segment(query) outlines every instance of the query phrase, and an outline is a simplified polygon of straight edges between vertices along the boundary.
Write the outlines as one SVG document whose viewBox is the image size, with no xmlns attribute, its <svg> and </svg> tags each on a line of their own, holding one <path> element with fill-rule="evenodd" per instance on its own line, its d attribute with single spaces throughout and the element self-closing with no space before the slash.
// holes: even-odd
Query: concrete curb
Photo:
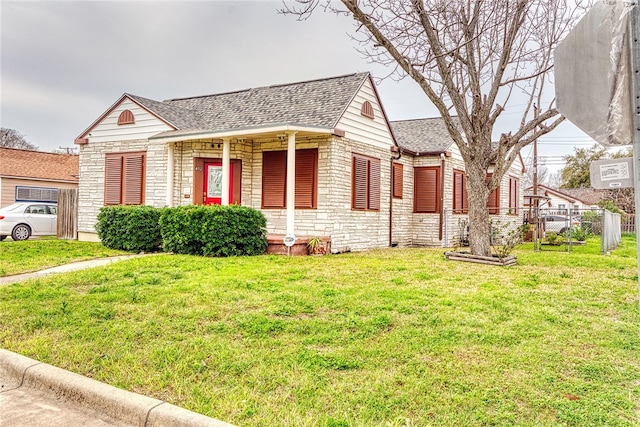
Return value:
<svg viewBox="0 0 640 427">
<path fill-rule="evenodd" d="M 24 387 L 40 391 L 73 404 L 94 410 L 131 425 L 145 427 L 234 427 L 230 424 L 184 409 L 160 400 L 127 391 L 20 355 L 0 348 L 0 373 L 4 373 L 7 388 L 2 387 L 2 392 Z"/>
</svg>

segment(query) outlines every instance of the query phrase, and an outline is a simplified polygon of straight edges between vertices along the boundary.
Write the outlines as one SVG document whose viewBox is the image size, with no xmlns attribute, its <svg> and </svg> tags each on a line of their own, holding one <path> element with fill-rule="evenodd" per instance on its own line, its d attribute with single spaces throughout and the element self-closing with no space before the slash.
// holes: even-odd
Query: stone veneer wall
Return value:
<svg viewBox="0 0 640 427">
<path fill-rule="evenodd" d="M 318 148 L 318 208 L 295 211 L 296 236 L 327 236 L 332 238 L 332 252 L 342 252 L 387 247 L 389 243 L 390 151 L 338 136 L 297 140 L 297 149 Z M 78 228 L 79 234 L 95 234 L 96 219 L 103 202 L 105 152 L 147 151 L 146 166 L 145 203 L 157 207 L 166 206 L 166 182 L 167 144 L 151 144 L 145 140 L 109 143 L 94 143 L 81 146 L 79 197 L 80 212 Z M 440 158 L 419 157 L 415 158 L 405 155 L 398 162 L 404 165 L 403 199 L 393 199 L 393 241 L 400 246 L 449 246 L 456 237 L 458 219 L 465 219 L 467 215 L 453 215 L 445 225 L 443 241 L 439 240 L 439 215 L 413 213 L 413 181 L 414 167 L 440 165 Z M 241 204 L 261 210 L 262 184 L 262 151 L 275 150 L 286 150 L 286 142 L 258 140 L 245 143 L 231 142 L 231 158 L 242 160 L 242 181 Z M 380 211 L 355 211 L 351 209 L 352 153 L 365 155 L 381 160 L 381 192 Z M 181 142 L 174 145 L 174 206 L 193 204 L 193 157 L 222 158 L 222 149 L 215 144 L 200 142 Z M 462 160 L 447 157 L 445 164 L 445 188 L 443 201 L 445 209 L 452 207 L 453 189 L 452 169 L 465 169 Z M 269 209 L 263 211 L 267 219 L 268 233 L 281 234 L 286 233 L 286 209 Z M 508 183 L 501 186 L 501 207 L 508 203 Z"/>
<path fill-rule="evenodd" d="M 372 147 L 367 144 L 336 137 L 330 138 L 321 138 L 296 141 L 297 149 L 318 148 L 318 182 L 317 209 L 299 209 L 295 211 L 295 235 L 300 236 L 331 236 L 333 252 L 353 251 L 388 246 L 389 176 L 388 160 L 391 156 L 388 151 Z M 377 212 L 352 211 L 351 206 L 351 175 L 352 153 L 364 154 L 381 160 L 381 210 Z M 243 204 L 261 210 L 262 184 L 262 151 L 286 150 L 286 142 L 254 142 L 252 173 L 252 193 L 249 200 L 243 200 Z M 286 234 L 286 209 L 268 209 L 263 211 L 267 219 L 267 228 L 269 233 L 278 234 Z"/>
<path fill-rule="evenodd" d="M 144 196 L 145 204 L 160 207 L 165 205 L 167 147 L 163 144 L 151 144 L 146 140 L 125 141 L 100 143 L 92 143 L 80 146 L 79 181 L 78 203 L 79 207 L 78 230 L 80 240 L 89 240 L 96 239 L 86 235 L 96 234 L 95 226 L 100 208 L 104 206 L 105 153 L 118 152 L 129 152 L 146 151 L 146 165 L 145 192 Z"/>
<path fill-rule="evenodd" d="M 397 162 L 403 165 L 403 193 L 402 198 L 393 198 L 393 226 L 392 241 L 402 247 L 412 246 L 413 239 L 413 235 L 411 226 L 413 221 L 413 201 L 414 187 L 413 182 L 414 166 L 414 158 L 404 154 Z M 385 166 L 383 162 L 383 167 L 390 171 L 389 160 Z"/>
</svg>

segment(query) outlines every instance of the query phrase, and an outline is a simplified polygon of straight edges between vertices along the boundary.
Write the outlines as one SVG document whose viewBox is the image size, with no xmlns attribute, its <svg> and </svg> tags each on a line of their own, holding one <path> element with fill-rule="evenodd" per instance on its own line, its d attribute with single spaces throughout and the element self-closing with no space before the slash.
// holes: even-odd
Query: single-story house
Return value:
<svg viewBox="0 0 640 427">
<path fill-rule="evenodd" d="M 256 88 L 219 94 L 157 101 L 125 93 L 75 140 L 80 147 L 79 240 L 96 240 L 95 223 L 100 207 L 123 204 L 146 204 L 158 207 L 194 204 L 240 204 L 261 210 L 267 218 L 267 231 L 275 243 L 286 234 L 303 240 L 317 235 L 330 239 L 332 252 L 354 251 L 396 245 L 448 246 L 449 241 L 444 214 L 446 208 L 462 218 L 466 213 L 466 196 L 464 188 L 464 164 L 440 119 L 393 122 L 388 120 L 370 73 L 357 73 L 337 77 Z M 494 209 L 521 205 L 522 165 L 516 165 L 494 197 Z"/>
<path fill-rule="evenodd" d="M 46 152 L 2 147 L 0 151 L 0 208 L 20 201 L 56 202 L 58 189 L 74 189 L 78 188 L 79 155 L 51 153 Z"/>
<path fill-rule="evenodd" d="M 565 215 L 570 214 L 578 214 L 585 210 L 599 209 L 597 203 L 600 199 L 600 192 L 591 188 L 579 189 L 557 189 L 545 185 L 539 184 L 537 194 L 544 197 L 544 200 L 539 202 L 539 207 L 548 211 L 553 214 Z M 526 194 L 533 194 L 533 187 L 531 186 L 525 189 Z"/>
<path fill-rule="evenodd" d="M 450 137 L 444 121 L 440 118 L 391 121 L 392 131 L 405 157 L 410 159 L 409 166 L 413 174 L 405 179 L 413 189 L 409 202 L 404 211 L 411 213 L 404 223 L 410 224 L 411 235 L 409 240 L 413 246 L 454 246 L 464 231 L 464 227 L 467 223 L 468 205 L 467 199 L 465 165 L 457 146 Z M 523 159 L 519 155 L 502 179 L 501 184 L 490 196 L 488 202 L 489 211 L 494 220 L 517 225 L 522 223 L 523 192 L 522 187 L 525 169 Z"/>
</svg>

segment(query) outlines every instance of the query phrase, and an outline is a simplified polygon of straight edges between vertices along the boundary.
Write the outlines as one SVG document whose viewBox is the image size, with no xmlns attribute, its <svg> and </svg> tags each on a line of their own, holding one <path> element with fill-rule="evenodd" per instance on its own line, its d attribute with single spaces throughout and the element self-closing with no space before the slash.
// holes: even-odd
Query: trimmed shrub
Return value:
<svg viewBox="0 0 640 427">
<path fill-rule="evenodd" d="M 162 237 L 160 231 L 159 219 L 163 209 L 142 205 L 136 206 L 110 206 L 101 208 L 97 219 L 96 230 L 103 244 L 110 248 L 136 252 L 143 251 L 148 252 L 160 250 L 162 243 Z"/>
<path fill-rule="evenodd" d="M 265 253 L 267 245 L 266 232 L 266 219 L 262 213 L 252 208 L 235 205 L 228 206 L 188 206 L 165 209 L 160 218 L 160 224 L 164 250 L 176 253 L 211 256 L 226 256 L 257 255 Z"/>
</svg>

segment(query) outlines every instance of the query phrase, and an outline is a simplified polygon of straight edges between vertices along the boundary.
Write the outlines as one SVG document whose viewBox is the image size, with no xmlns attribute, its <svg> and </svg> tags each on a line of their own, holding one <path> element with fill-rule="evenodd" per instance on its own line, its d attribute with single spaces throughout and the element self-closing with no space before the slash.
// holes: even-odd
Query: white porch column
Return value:
<svg viewBox="0 0 640 427">
<path fill-rule="evenodd" d="M 287 235 L 294 235 L 295 223 L 295 136 L 296 132 L 288 131 L 286 133 L 288 137 L 287 162 L 286 198 L 287 202 L 286 216 L 287 220 Z"/>
<path fill-rule="evenodd" d="M 167 179 L 166 198 L 165 203 L 167 207 L 173 207 L 174 175 L 174 166 L 175 162 L 174 157 L 174 153 L 175 143 L 171 143 L 167 144 L 168 155 L 167 160 Z"/>
<path fill-rule="evenodd" d="M 222 168 L 222 185 L 221 206 L 227 206 L 230 202 L 229 197 L 230 175 L 230 138 L 223 138 Z"/>
</svg>

